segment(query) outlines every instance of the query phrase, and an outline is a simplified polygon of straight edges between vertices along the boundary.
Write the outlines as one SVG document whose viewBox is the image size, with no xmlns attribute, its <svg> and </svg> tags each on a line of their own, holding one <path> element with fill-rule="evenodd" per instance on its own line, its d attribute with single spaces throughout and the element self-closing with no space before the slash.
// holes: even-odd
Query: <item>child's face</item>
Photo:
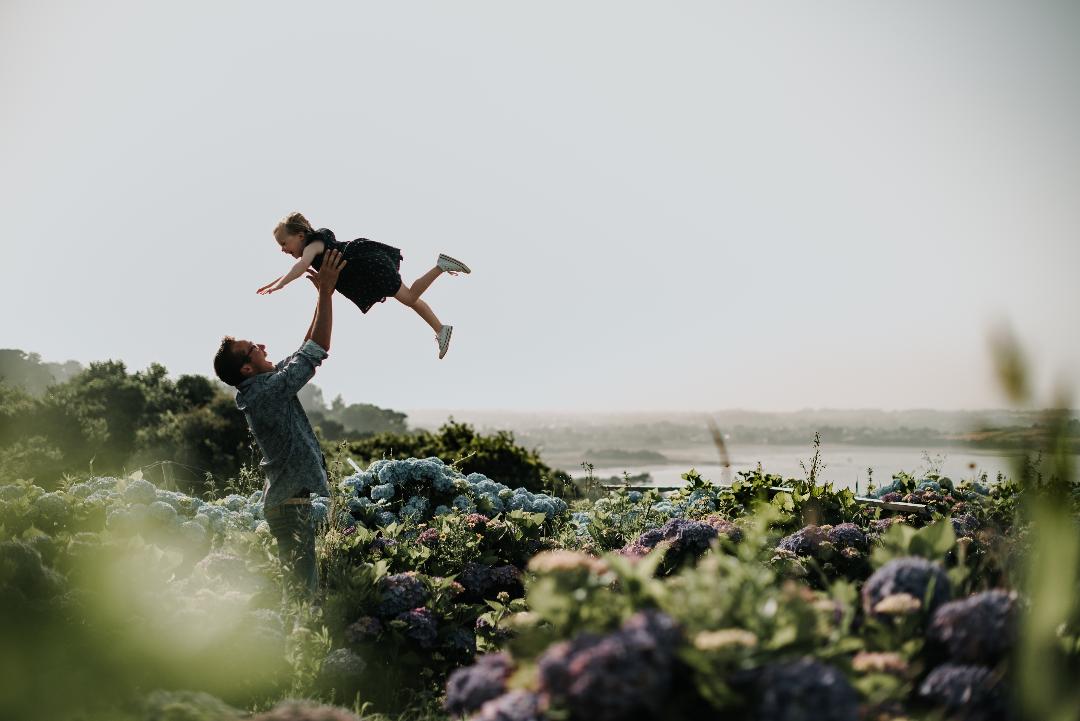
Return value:
<svg viewBox="0 0 1080 721">
<path fill-rule="evenodd" d="M 283 252 L 297 258 L 301 256 L 304 248 L 303 237 L 301 234 L 289 234 L 285 229 L 281 229 L 274 232 L 274 237 Z"/>
</svg>

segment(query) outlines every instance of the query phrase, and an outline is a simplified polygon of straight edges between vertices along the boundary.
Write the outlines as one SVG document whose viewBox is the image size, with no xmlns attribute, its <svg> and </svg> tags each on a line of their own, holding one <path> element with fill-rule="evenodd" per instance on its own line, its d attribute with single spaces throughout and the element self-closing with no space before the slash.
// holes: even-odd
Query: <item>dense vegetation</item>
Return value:
<svg viewBox="0 0 1080 721">
<path fill-rule="evenodd" d="M 326 594 L 318 607 L 281 607 L 280 577 L 258 492 L 207 500 L 155 487 L 145 479 L 93 476 L 64 480 L 55 491 L 11 478 L 0 486 L 0 591 L 4 598 L 4 665 L 28 670 L 0 697 L 0 716 L 17 718 L 235 719 L 248 710 L 282 718 L 316 718 L 311 703 L 338 703 L 335 719 L 357 712 L 441 718 L 465 715 L 475 719 L 909 718 L 935 712 L 950 718 L 1024 718 L 1023 663 L 1036 663 L 1066 679 L 1080 672 L 1080 540 L 1077 529 L 1080 495 L 1072 482 L 1057 476 L 994 484 L 898 474 L 877 495 L 925 505 L 926 511 L 896 516 L 856 501 L 850 491 L 807 480 L 744 472 L 732 487 L 717 487 L 691 471 L 685 488 L 671 495 L 625 490 L 569 504 L 431 458 L 375 461 L 359 473 L 335 474 L 333 498 L 317 499 L 320 567 Z M 1033 560 L 1050 545 L 1052 578 L 1029 576 Z M 280 705 L 288 697 L 310 698 L 306 712 Z M 1055 620 L 1049 635 L 1031 628 Z"/>
<path fill-rule="evenodd" d="M 903 719 L 1078 719 L 1080 701 L 1080 492 L 1065 441 L 1070 415 L 1051 411 L 1042 419 L 1045 432 L 1010 479 L 951 479 L 932 472 L 880 480 L 869 504 L 821 480 L 815 454 L 803 479 L 782 478 L 760 470 L 741 473 L 730 486 L 717 486 L 691 469 L 675 493 L 626 488 L 574 498 L 538 492 L 553 479 L 508 433 L 482 437 L 466 424 L 449 423 L 434 435 L 370 437 L 331 456 L 331 497 L 313 499 L 322 592 L 316 605 L 282 604 L 281 575 L 252 465 L 201 497 L 157 486 L 139 474 L 14 475 L 0 474 L 0 655 L 1 718 L 155 721 L 263 719 L 471 719 L 475 721 L 673 721 L 680 719 L 896 721 Z M 117 409 L 146 414 L 169 381 L 153 369 L 130 377 L 119 364 L 96 364 L 36 399 L 8 391 L 4 408 L 28 415 L 76 398 L 88 424 L 100 413 L 107 430 L 144 429 Z M 476 459 L 506 470 L 506 476 L 467 468 Z M 94 451 L 92 435 L 73 450 Z M 357 472 L 345 456 L 365 459 Z"/>
</svg>

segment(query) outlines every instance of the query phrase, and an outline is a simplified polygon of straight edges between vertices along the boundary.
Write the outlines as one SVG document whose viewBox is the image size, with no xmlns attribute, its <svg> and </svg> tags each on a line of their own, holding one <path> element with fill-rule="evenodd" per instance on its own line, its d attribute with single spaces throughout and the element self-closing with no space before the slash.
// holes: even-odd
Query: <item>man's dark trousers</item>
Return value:
<svg viewBox="0 0 1080 721">
<path fill-rule="evenodd" d="M 314 600 L 318 584 L 314 526 L 311 502 L 305 499 L 302 503 L 288 503 L 265 509 L 264 514 L 271 532 L 277 541 L 279 558 L 283 567 L 286 598 L 290 601 Z"/>
</svg>

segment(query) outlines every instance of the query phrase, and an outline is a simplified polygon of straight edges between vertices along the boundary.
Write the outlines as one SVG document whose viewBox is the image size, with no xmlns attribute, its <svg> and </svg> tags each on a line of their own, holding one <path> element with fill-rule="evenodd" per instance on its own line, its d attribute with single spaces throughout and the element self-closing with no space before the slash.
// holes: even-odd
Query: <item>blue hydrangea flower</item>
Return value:
<svg viewBox="0 0 1080 721">
<path fill-rule="evenodd" d="M 95 490 L 91 484 L 87 483 L 78 483 L 71 486 L 68 490 L 69 493 L 74 496 L 80 498 L 88 498 L 93 492 Z"/>
<path fill-rule="evenodd" d="M 61 494 L 53 492 L 44 494 L 35 499 L 32 505 L 35 519 L 38 523 L 47 528 L 63 523 L 67 515 L 67 502 Z"/>
<path fill-rule="evenodd" d="M 179 531 L 181 539 L 186 542 L 193 545 L 200 545 L 206 542 L 208 534 L 208 529 L 196 522 L 192 521 L 186 521 L 179 525 Z"/>
<path fill-rule="evenodd" d="M 171 505 L 162 501 L 155 501 L 148 506 L 148 513 L 151 520 L 158 525 L 165 527 L 171 526 L 176 524 L 178 517 L 176 509 Z"/>
<path fill-rule="evenodd" d="M 413 474 L 416 479 L 429 485 L 444 476 L 443 464 L 435 462 L 430 459 L 423 459 L 416 462 L 413 470 Z"/>
<path fill-rule="evenodd" d="M 389 483 L 385 483 L 374 486 L 371 491 L 371 498 L 377 500 L 388 500 L 393 498 L 395 490 L 393 484 Z"/>
<path fill-rule="evenodd" d="M 402 517 L 417 520 L 424 518 L 431 503 L 426 498 L 419 496 L 412 496 L 406 503 L 401 512 Z"/>
<path fill-rule="evenodd" d="M 400 461 L 389 461 L 379 469 L 378 476 L 379 484 L 387 484 L 392 486 L 400 483 L 403 479 L 402 470 Z"/>
<path fill-rule="evenodd" d="M 453 499 L 452 504 L 454 508 L 466 513 L 471 513 L 476 511 L 475 505 L 471 499 L 464 495 L 458 495 Z"/>
<path fill-rule="evenodd" d="M 123 493 L 124 500 L 130 504 L 150 504 L 156 500 L 156 487 L 151 483 L 143 479 L 137 479 L 129 482 Z"/>
<path fill-rule="evenodd" d="M 653 505 L 651 509 L 653 513 L 665 516 L 670 516 L 675 514 L 675 509 L 673 505 L 670 501 L 662 501 Z"/>
<path fill-rule="evenodd" d="M 478 496 L 476 502 L 477 509 L 488 515 L 494 515 L 504 511 L 504 505 L 497 495 L 490 493 L 485 493 Z"/>
</svg>

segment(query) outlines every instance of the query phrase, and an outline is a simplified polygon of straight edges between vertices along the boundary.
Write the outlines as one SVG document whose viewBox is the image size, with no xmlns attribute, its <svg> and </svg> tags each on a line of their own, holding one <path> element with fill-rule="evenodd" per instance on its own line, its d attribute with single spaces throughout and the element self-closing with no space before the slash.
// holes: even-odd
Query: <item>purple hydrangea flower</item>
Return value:
<svg viewBox="0 0 1080 721">
<path fill-rule="evenodd" d="M 930 638 L 947 647 L 953 660 L 962 663 L 993 665 L 1010 651 L 1016 638 L 1017 629 L 1016 594 L 1003 590 L 993 590 L 980 593 L 967 598 L 946 603 L 939 607 L 933 617 L 928 633 Z"/>
<path fill-rule="evenodd" d="M 419 534 L 418 541 L 423 545 L 430 547 L 436 545 L 439 539 L 439 531 L 435 528 L 427 528 Z"/>
<path fill-rule="evenodd" d="M 513 662 L 505 652 L 481 655 L 473 665 L 455 670 L 447 677 L 445 709 L 455 715 L 463 715 L 477 710 L 486 702 L 503 694 L 506 690 L 506 681 L 513 668 Z"/>
<path fill-rule="evenodd" d="M 664 540 L 664 534 L 662 530 L 658 528 L 654 528 L 646 531 L 639 536 L 635 545 L 641 548 L 650 550 Z"/>
<path fill-rule="evenodd" d="M 486 515 L 479 513 L 471 513 L 465 516 L 464 521 L 471 529 L 482 533 L 486 528 L 486 526 L 490 519 Z"/>
<path fill-rule="evenodd" d="M 885 533 L 894 525 L 903 521 L 896 517 L 886 517 L 871 521 L 870 526 L 870 532 L 874 535 L 880 535 Z"/>
<path fill-rule="evenodd" d="M 663 613 L 648 611 L 635 614 L 617 631 L 603 636 L 587 633 L 549 647 L 539 659 L 540 687 L 556 707 L 567 710 L 572 718 L 586 718 L 595 721 L 614 721 L 655 715 L 665 703 L 671 687 L 674 658 L 681 636 L 674 621 Z"/>
<path fill-rule="evenodd" d="M 346 628 L 345 633 L 346 640 L 351 644 L 356 645 L 377 638 L 382 631 L 382 624 L 377 618 L 369 616 L 363 616 Z"/>
<path fill-rule="evenodd" d="M 518 568 L 512 565 L 503 565 L 491 568 L 489 577 L 493 587 L 502 590 L 511 589 L 522 586 L 522 573 Z"/>
<path fill-rule="evenodd" d="M 397 540 L 392 538 L 388 538 L 380 536 L 372 541 L 371 546 L 372 551 L 384 553 L 393 548 L 397 545 Z"/>
<path fill-rule="evenodd" d="M 427 586 L 416 572 L 406 572 L 388 576 L 381 578 L 378 584 L 381 599 L 378 605 L 378 614 L 383 617 L 393 617 L 406 611 L 420 607 L 427 601 L 429 594 Z"/>
<path fill-rule="evenodd" d="M 866 534 L 859 527 L 852 523 L 843 523 L 832 527 L 827 533 L 827 538 L 832 544 L 838 548 L 852 548 L 862 551 L 867 551 L 868 545 Z"/>
<path fill-rule="evenodd" d="M 740 543 L 743 537 L 743 532 L 737 525 L 719 515 L 710 515 L 704 519 L 704 522 L 716 529 L 719 535 L 726 536 L 728 540 L 734 543 Z"/>
<path fill-rule="evenodd" d="M 978 531 L 980 525 L 978 519 L 972 514 L 968 513 L 964 513 L 950 518 L 956 537 L 971 537 Z"/>
<path fill-rule="evenodd" d="M 923 610 L 931 614 L 936 608 L 950 599 L 951 589 L 948 577 L 940 565 L 919 557 L 905 557 L 892 560 L 873 573 L 863 586 L 862 595 L 864 611 L 869 615 L 873 615 L 875 606 L 886 597 L 898 594 L 908 594 L 923 604 Z"/>
<path fill-rule="evenodd" d="M 356 682 L 358 677 L 364 673 L 367 664 L 361 657 L 346 647 L 333 650 L 325 658 L 320 672 L 321 682 L 330 687 L 352 687 Z"/>
<path fill-rule="evenodd" d="M 818 526 L 811 524 L 780 540 L 776 548 L 780 550 L 785 550 L 800 556 L 813 556 L 822 542 L 828 540 L 827 532 Z"/>
<path fill-rule="evenodd" d="M 491 571 L 491 567 L 485 564 L 470 562 L 465 564 L 462 572 L 458 574 L 457 579 L 464 588 L 467 594 L 474 597 L 481 597 L 492 586 Z"/>
<path fill-rule="evenodd" d="M 472 717 L 469 721 L 542 721 L 545 717 L 541 710 L 541 700 L 539 696 L 531 692 L 522 690 L 516 690 L 498 697 L 485 703 L 478 714 Z"/>
<path fill-rule="evenodd" d="M 476 639 L 475 634 L 463 628 L 455 627 L 450 630 L 446 636 L 446 644 L 452 649 L 470 658 L 476 654 Z"/>
<path fill-rule="evenodd" d="M 672 518 L 663 527 L 646 531 L 634 541 L 621 550 L 621 554 L 633 557 L 641 557 L 646 555 L 662 542 L 670 545 L 668 551 L 671 558 L 677 561 L 690 556 L 697 556 L 710 548 L 712 542 L 719 534 L 718 528 L 711 524 L 679 518 Z"/>
<path fill-rule="evenodd" d="M 706 551 L 718 534 L 717 529 L 710 524 L 678 518 L 674 518 L 668 521 L 661 529 L 664 534 L 665 540 L 671 541 L 681 550 L 696 554 Z"/>
<path fill-rule="evenodd" d="M 858 717 L 858 695 L 842 673 L 834 667 L 810 658 L 805 658 L 797 661 L 777 664 L 764 667 L 757 679 L 759 699 L 756 718 L 765 721 L 856 721 Z"/>
<path fill-rule="evenodd" d="M 396 620 L 404 621 L 407 625 L 405 635 L 413 640 L 417 641 L 422 648 L 430 648 L 434 646 L 437 640 L 438 629 L 436 621 L 431 611 L 424 607 L 418 607 L 397 615 Z"/>
<path fill-rule="evenodd" d="M 919 687 L 917 694 L 928 701 L 943 706 L 952 714 L 967 721 L 987 721 L 1001 717 L 1004 704 L 998 680 L 989 668 L 968 665 L 946 664 L 932 670 Z"/>
<path fill-rule="evenodd" d="M 521 570 L 512 565 L 506 565 L 494 567 L 484 564 L 472 562 L 466 564 L 463 570 L 457 577 L 468 596 L 477 599 L 488 597 L 499 591 L 507 591 L 513 593 L 520 593 L 523 587 Z"/>
</svg>

